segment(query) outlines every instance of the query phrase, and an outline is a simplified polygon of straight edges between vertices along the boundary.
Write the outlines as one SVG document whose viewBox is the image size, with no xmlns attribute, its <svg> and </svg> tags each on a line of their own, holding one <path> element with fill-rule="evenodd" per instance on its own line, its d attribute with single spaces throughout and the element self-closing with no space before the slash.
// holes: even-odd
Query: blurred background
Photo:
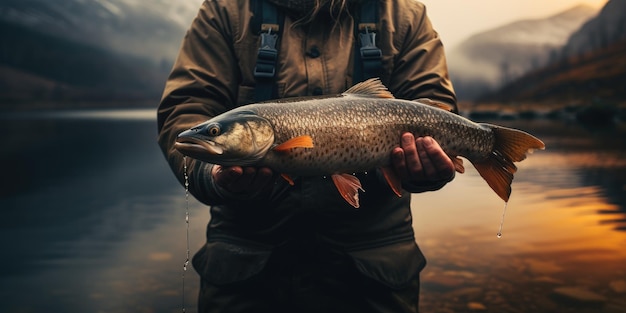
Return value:
<svg viewBox="0 0 626 313">
<path fill-rule="evenodd" d="M 186 238 L 185 210 L 189 206 L 192 254 L 204 242 L 204 228 L 210 216 L 207 207 L 190 198 L 189 204 L 156 145 L 156 106 L 181 40 L 203 0 L 0 0 L 0 246 L 0 312 L 180 312 L 183 306 L 194 313 L 199 279 L 193 270 L 185 272 L 185 293 L 181 287 Z M 440 191 L 413 196 L 416 237 L 429 262 L 422 275 L 422 312 L 626 312 L 626 76 L 626 0 L 546 1 L 534 0 L 476 1 L 424 0 L 433 24 L 441 36 L 462 114 L 476 120 L 523 129 L 541 138 L 548 147 L 518 164 L 501 240 L 495 237 L 504 205 L 471 167 Z"/>
</svg>

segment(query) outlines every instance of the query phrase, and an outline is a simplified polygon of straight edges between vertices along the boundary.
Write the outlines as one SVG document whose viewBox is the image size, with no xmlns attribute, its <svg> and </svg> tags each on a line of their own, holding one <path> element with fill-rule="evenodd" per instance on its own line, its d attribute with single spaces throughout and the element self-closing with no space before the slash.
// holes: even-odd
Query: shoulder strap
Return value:
<svg viewBox="0 0 626 313">
<path fill-rule="evenodd" d="M 284 21 L 284 16 L 275 5 L 266 0 L 251 0 L 254 11 L 254 18 L 252 26 L 261 39 L 260 46 L 257 53 L 257 60 L 254 71 L 254 76 L 256 81 L 255 94 L 255 101 L 259 102 L 276 98 L 275 78 L 278 55 L 278 40 Z M 353 84 L 380 76 L 382 69 L 382 50 L 376 46 L 376 34 L 378 30 L 379 14 L 379 0 L 367 0 L 362 3 L 359 18 L 355 19 L 356 27 L 359 35 L 355 45 L 353 77 Z"/>
<path fill-rule="evenodd" d="M 254 9 L 254 18 L 253 25 L 260 36 L 261 40 L 257 55 L 257 60 L 254 72 L 254 76 L 256 81 L 255 94 L 255 101 L 258 102 L 275 98 L 275 84 L 276 66 L 278 55 L 278 40 L 282 25 L 284 21 L 284 17 L 275 5 L 265 0 L 252 0 L 252 5 Z"/>
<path fill-rule="evenodd" d="M 362 3 L 359 18 L 355 21 L 357 30 L 359 35 L 355 47 L 353 79 L 353 84 L 363 81 L 370 78 L 379 77 L 382 70 L 382 50 L 376 46 L 376 32 L 378 31 L 379 13 L 379 0 L 367 0 Z"/>
</svg>

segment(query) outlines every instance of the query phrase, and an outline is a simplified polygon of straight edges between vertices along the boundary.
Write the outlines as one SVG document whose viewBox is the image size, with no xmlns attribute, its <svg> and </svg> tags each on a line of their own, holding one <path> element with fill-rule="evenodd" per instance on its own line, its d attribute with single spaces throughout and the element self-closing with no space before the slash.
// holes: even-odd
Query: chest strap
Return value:
<svg viewBox="0 0 626 313">
<path fill-rule="evenodd" d="M 255 94 L 255 101 L 258 102 L 276 98 L 275 81 L 277 58 L 278 60 L 278 41 L 284 19 L 283 13 L 278 11 L 276 6 L 268 1 L 262 0 L 253 0 L 254 16 L 253 27 L 255 27 L 261 39 L 261 43 L 257 53 L 257 59 L 254 71 L 254 76 L 256 81 Z"/>
<path fill-rule="evenodd" d="M 260 102 L 278 97 L 275 84 L 276 68 L 278 57 L 278 47 L 279 37 L 284 21 L 284 15 L 275 5 L 266 0 L 251 0 L 254 11 L 253 27 L 260 36 L 261 42 L 257 54 L 256 64 L 254 70 L 254 77 L 256 82 L 255 93 L 255 101 Z M 370 78 L 379 77 L 382 70 L 382 50 L 376 46 L 376 33 L 378 29 L 379 16 L 378 12 L 379 0 L 369 0 L 362 3 L 360 14 L 355 21 L 359 36 L 355 41 L 354 56 L 353 83 L 355 84 Z"/>
<path fill-rule="evenodd" d="M 354 59 L 353 84 L 363 81 L 370 78 L 379 77 L 382 71 L 382 50 L 376 46 L 376 34 L 378 30 L 379 15 L 378 11 L 379 7 L 379 1 L 375 0 L 370 0 L 362 3 L 361 9 L 357 24 L 358 36 L 360 46 L 355 50 Z"/>
</svg>

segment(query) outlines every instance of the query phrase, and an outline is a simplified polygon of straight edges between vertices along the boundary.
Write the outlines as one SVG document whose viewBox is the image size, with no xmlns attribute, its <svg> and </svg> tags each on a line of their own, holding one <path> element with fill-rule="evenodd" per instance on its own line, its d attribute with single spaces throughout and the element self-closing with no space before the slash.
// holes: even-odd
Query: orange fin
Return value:
<svg viewBox="0 0 626 313">
<path fill-rule="evenodd" d="M 285 174 L 283 174 L 279 175 L 289 183 L 289 185 L 294 186 L 295 184 L 293 180 L 289 175 Z"/>
<path fill-rule="evenodd" d="M 527 153 L 531 153 L 535 149 L 544 149 L 545 145 L 541 140 L 525 132 L 519 130 L 487 124 L 480 124 L 493 130 L 495 141 L 493 150 L 488 159 L 472 162 L 481 176 L 485 179 L 490 187 L 507 203 L 511 193 L 511 185 L 513 178 L 513 174 L 517 171 L 517 167 L 512 163 L 521 161 L 526 158 Z"/>
<path fill-rule="evenodd" d="M 355 208 L 359 208 L 359 203 L 358 190 L 364 191 L 358 178 L 352 175 L 348 174 L 333 174 L 331 176 L 334 183 L 337 189 L 343 198 L 350 204 Z"/>
<path fill-rule="evenodd" d="M 394 193 L 399 197 L 403 196 L 402 195 L 401 193 L 402 185 L 400 179 L 392 169 L 388 167 L 383 167 L 385 168 L 381 168 L 382 174 Z"/>
<path fill-rule="evenodd" d="M 375 98 L 386 98 L 390 99 L 395 97 L 391 93 L 382 83 L 379 78 L 372 78 L 357 84 L 348 89 L 344 94 L 356 95 Z"/>
<path fill-rule="evenodd" d="M 508 202 L 511 192 L 511 185 L 513 178 L 513 173 L 516 171 L 510 171 L 501 165 L 503 160 L 499 160 L 496 158 L 492 157 L 480 163 L 473 163 L 479 173 L 497 195 L 506 202 Z M 511 163 L 509 164 L 515 168 L 515 166 Z"/>
<path fill-rule="evenodd" d="M 454 106 L 441 102 L 435 101 L 431 99 L 425 98 L 420 98 L 413 101 L 415 101 L 424 104 L 434 107 L 442 109 L 450 112 L 454 110 Z"/>
<path fill-rule="evenodd" d="M 454 157 L 456 158 L 452 158 L 452 160 L 454 164 L 456 172 L 463 174 L 465 171 L 465 170 L 462 159 L 458 157 Z"/>
<path fill-rule="evenodd" d="M 273 148 L 275 151 L 283 152 L 293 148 L 312 148 L 314 147 L 312 138 L 311 137 L 307 135 L 302 135 L 304 136 L 300 136 L 292 138 L 278 145 Z"/>
<path fill-rule="evenodd" d="M 482 126 L 490 128 L 494 133 L 495 137 L 494 152 L 499 152 L 506 158 L 514 162 L 518 162 L 524 160 L 526 157 L 527 153 L 532 153 L 536 149 L 545 150 L 545 144 L 537 138 L 523 131 L 515 129 L 483 123 L 481 125 Z"/>
</svg>

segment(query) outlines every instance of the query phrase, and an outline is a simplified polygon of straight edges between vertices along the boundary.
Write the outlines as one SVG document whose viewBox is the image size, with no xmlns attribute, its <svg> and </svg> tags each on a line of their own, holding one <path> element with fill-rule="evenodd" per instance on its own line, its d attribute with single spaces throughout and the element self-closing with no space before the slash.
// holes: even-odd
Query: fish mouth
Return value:
<svg viewBox="0 0 626 313">
<path fill-rule="evenodd" d="M 192 137 L 178 137 L 173 147 L 180 152 L 191 157 L 197 157 L 201 159 L 203 155 L 204 156 L 210 155 L 212 156 L 217 155 L 221 155 L 225 152 L 222 146 L 214 142 L 209 140 L 205 140 Z"/>
</svg>

